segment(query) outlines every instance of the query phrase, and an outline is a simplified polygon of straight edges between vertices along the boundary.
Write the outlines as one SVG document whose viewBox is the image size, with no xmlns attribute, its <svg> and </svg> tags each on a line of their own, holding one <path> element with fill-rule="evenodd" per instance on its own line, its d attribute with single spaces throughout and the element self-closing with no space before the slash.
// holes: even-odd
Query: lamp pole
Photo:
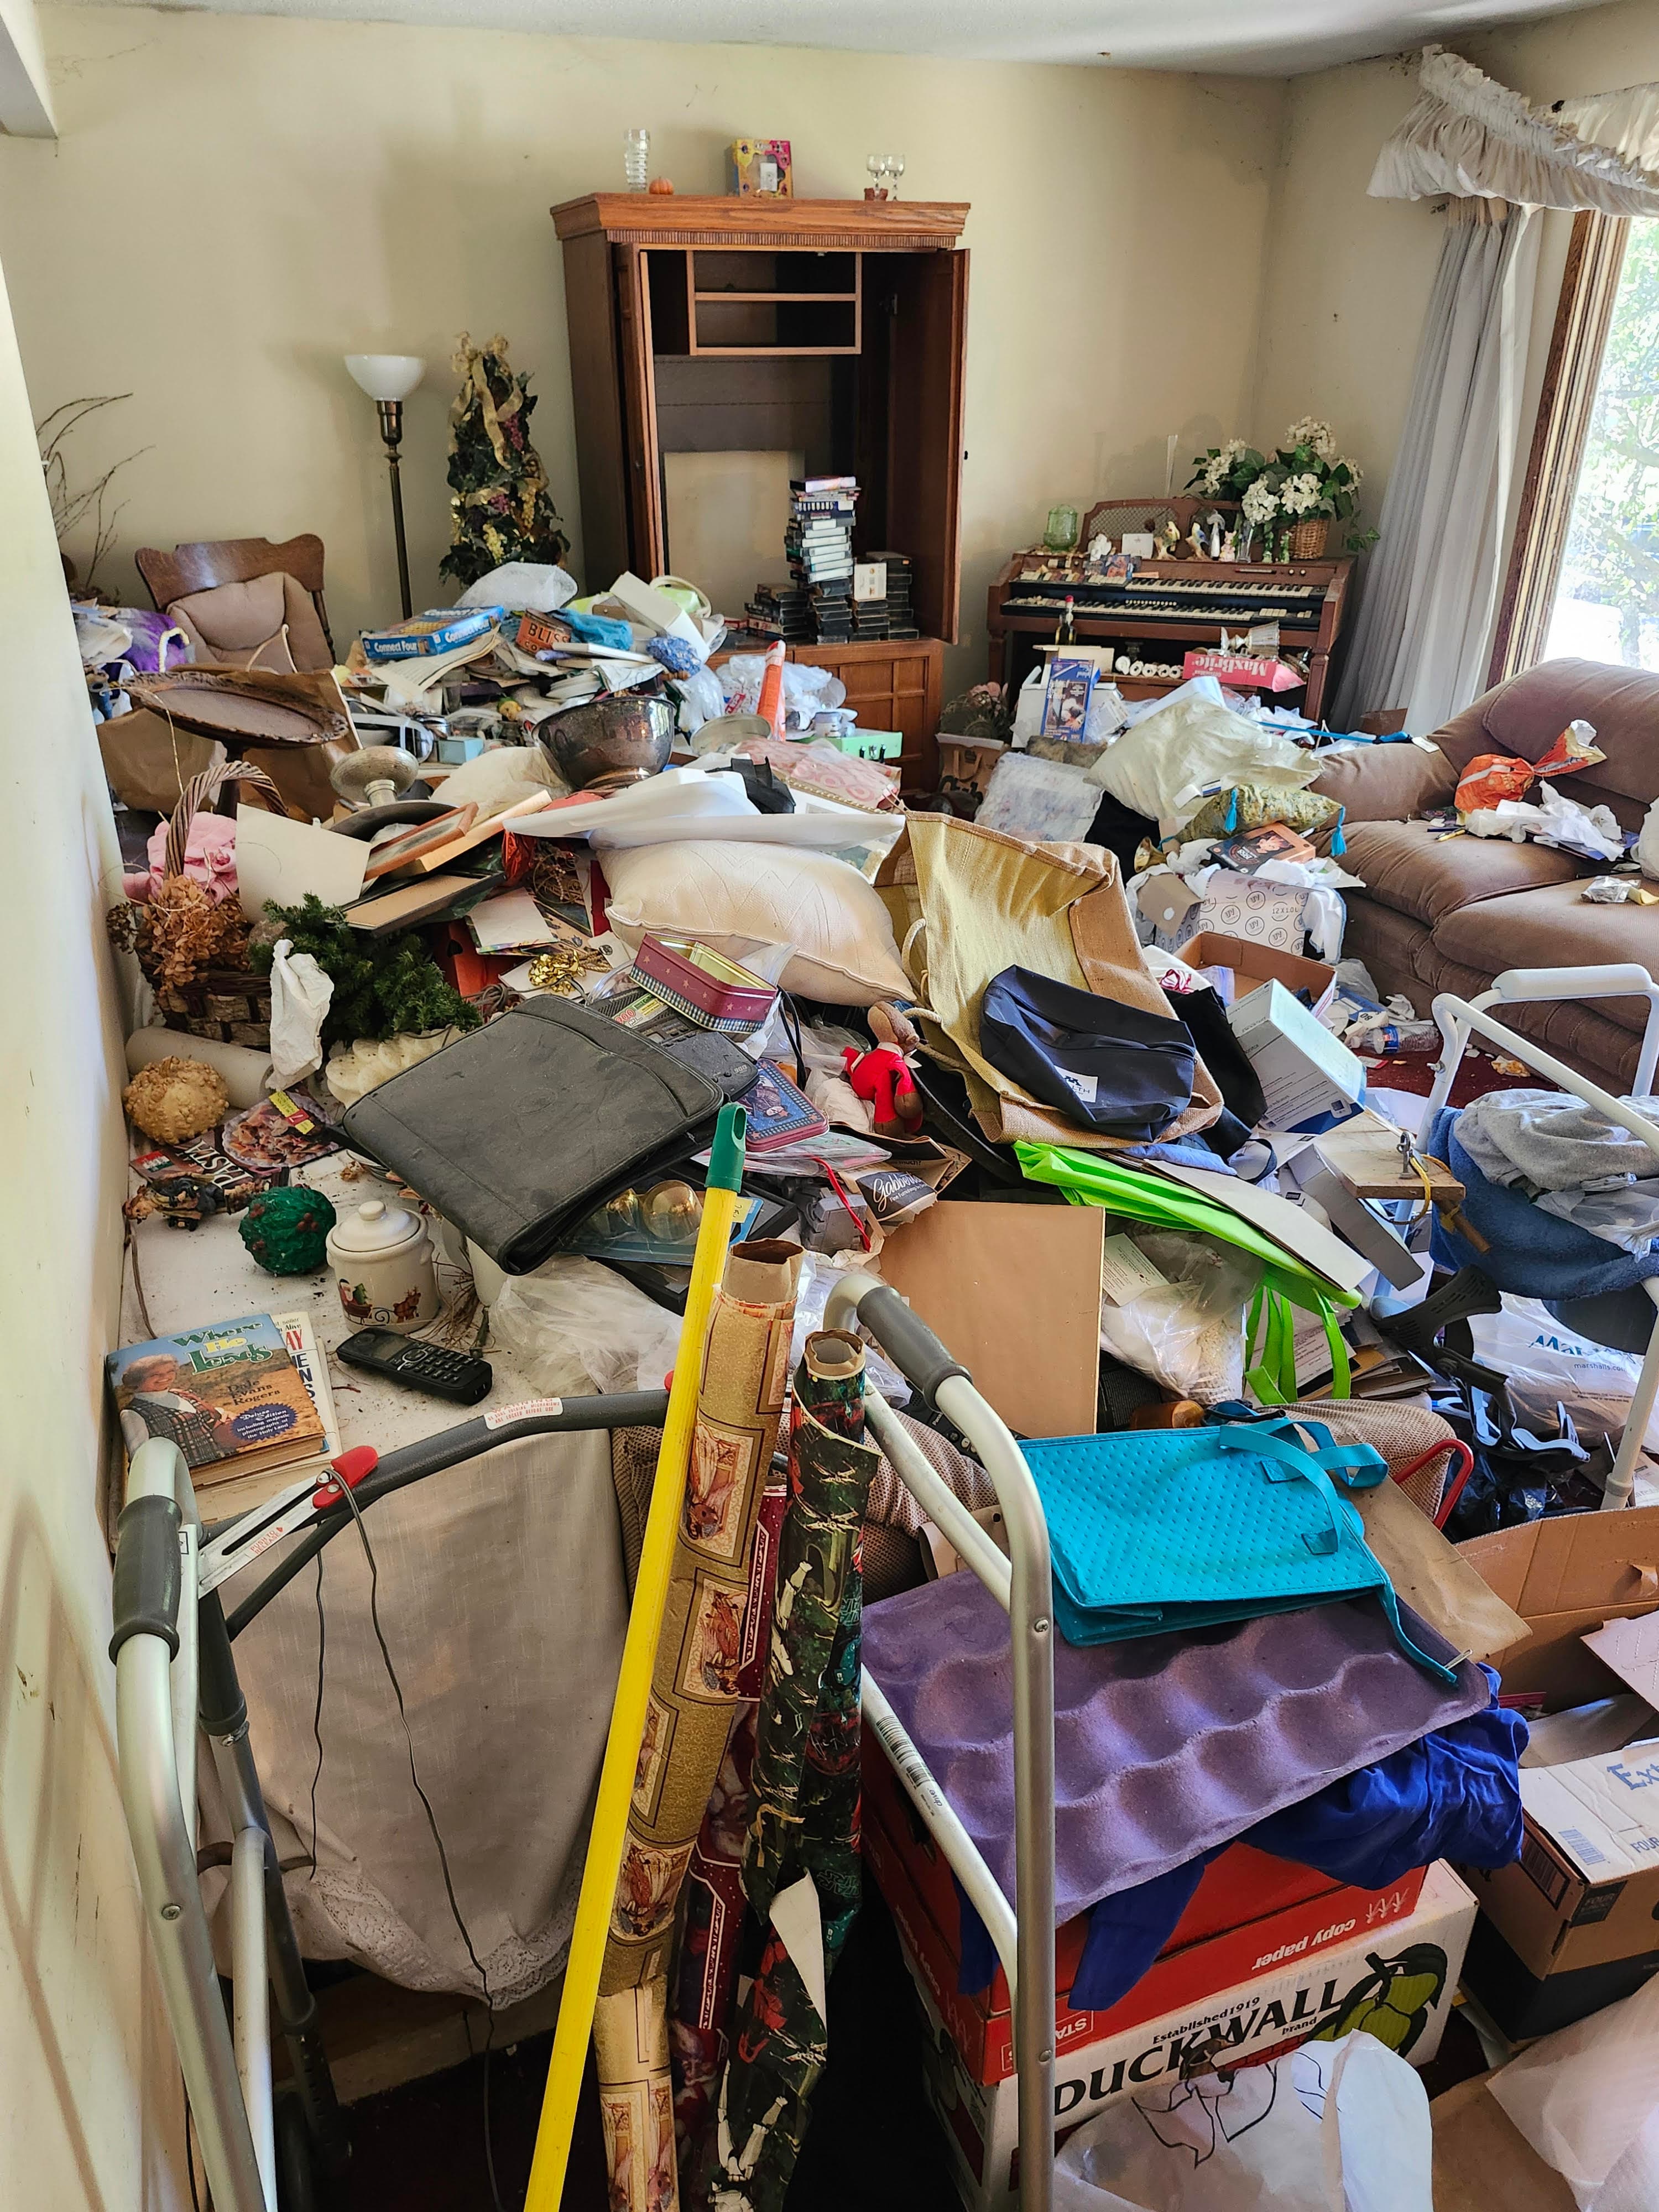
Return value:
<svg viewBox="0 0 1659 2212">
<path fill-rule="evenodd" d="M 402 434 L 403 404 L 402 399 L 378 399 L 376 404 L 389 470 L 402 616 L 407 620 L 412 611 L 400 477 L 399 449 Z"/>
</svg>

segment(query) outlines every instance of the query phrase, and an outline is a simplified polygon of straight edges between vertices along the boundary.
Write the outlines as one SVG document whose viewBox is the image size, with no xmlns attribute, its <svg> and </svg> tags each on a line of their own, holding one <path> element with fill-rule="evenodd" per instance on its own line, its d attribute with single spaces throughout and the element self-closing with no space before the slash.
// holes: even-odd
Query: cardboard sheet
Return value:
<svg viewBox="0 0 1659 2212">
<path fill-rule="evenodd" d="M 1468 2080 L 1432 2100 L 1430 2109 L 1433 2134 L 1433 2189 L 1437 2212 L 1577 2212 L 1576 2200 L 1566 2181 L 1541 2160 L 1490 2094 L 1491 2075 Z"/>
<path fill-rule="evenodd" d="M 905 1297 L 952 1354 L 969 1368 L 977 1388 L 1016 1434 L 1048 1437 L 1096 1432 L 1103 1247 L 1108 1217 L 1097 1207 L 941 1201 L 888 1238 L 881 1256 L 882 1276 Z"/>
<path fill-rule="evenodd" d="M 1145 1166 L 1236 1213 L 1344 1290 L 1357 1290 L 1372 1271 L 1372 1263 L 1353 1249 L 1302 1208 L 1273 1193 L 1263 1191 L 1237 1177 L 1159 1162 L 1146 1162 Z"/>
<path fill-rule="evenodd" d="M 1540 1521 L 1475 1539 L 1458 1549 L 1499 1596 L 1528 1620 L 1530 1636 L 1493 1657 L 1510 1691 L 1547 1690 L 1556 1709 L 1611 1695 L 1628 1686 L 1583 1639 L 1606 1622 L 1650 1613 L 1659 1601 L 1659 1506 Z"/>
<path fill-rule="evenodd" d="M 348 906 L 361 896 L 371 850 L 368 842 L 255 808 L 237 808 L 236 858 L 240 904 L 249 921 L 264 920 L 266 901 L 287 907 L 299 903 L 307 892 L 314 892 L 326 905 Z"/>
</svg>

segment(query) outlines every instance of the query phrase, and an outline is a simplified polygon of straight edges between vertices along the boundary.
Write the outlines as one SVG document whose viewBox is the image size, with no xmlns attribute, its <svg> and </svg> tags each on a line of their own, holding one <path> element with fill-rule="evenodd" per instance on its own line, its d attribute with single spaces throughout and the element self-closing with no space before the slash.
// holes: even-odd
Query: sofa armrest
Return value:
<svg viewBox="0 0 1659 2212">
<path fill-rule="evenodd" d="M 1457 779 L 1450 763 L 1438 750 L 1426 751 L 1416 744 L 1395 744 L 1339 752 L 1312 784 L 1312 790 L 1344 805 L 1347 823 L 1408 819 L 1451 803 Z"/>
</svg>

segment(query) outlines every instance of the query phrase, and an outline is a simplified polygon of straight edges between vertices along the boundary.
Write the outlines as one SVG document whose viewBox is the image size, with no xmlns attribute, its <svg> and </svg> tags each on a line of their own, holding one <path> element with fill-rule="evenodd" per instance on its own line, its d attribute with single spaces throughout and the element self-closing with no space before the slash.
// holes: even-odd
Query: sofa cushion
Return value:
<svg viewBox="0 0 1659 2212">
<path fill-rule="evenodd" d="M 1580 865 L 1566 854 L 1534 844 L 1461 836 L 1437 842 L 1422 822 L 1361 823 L 1347 833 L 1344 866 L 1364 881 L 1373 899 L 1431 927 L 1462 907 L 1538 887 L 1565 883 L 1580 876 Z"/>
<path fill-rule="evenodd" d="M 1557 968 L 1634 962 L 1659 977 L 1659 906 L 1599 905 L 1584 901 L 1580 884 L 1560 884 L 1515 896 L 1486 899 L 1449 914 L 1437 923 L 1432 934 L 1436 951 L 1460 964 L 1492 975 L 1514 967 Z M 1598 1014 L 1627 1030 L 1639 1031 L 1647 1019 L 1647 1002 L 1638 998 L 1595 1000 Z"/>
<path fill-rule="evenodd" d="M 166 611 L 190 636 L 200 664 L 259 668 L 274 673 L 317 671 L 331 665 L 332 659 L 311 595 L 288 573 L 278 571 L 246 580 L 210 587 L 173 601 Z"/>
<path fill-rule="evenodd" d="M 1493 971 L 1488 967 L 1469 967 L 1437 950 L 1434 936 L 1420 924 L 1360 894 L 1350 893 L 1343 953 L 1363 961 L 1384 996 L 1403 993 L 1421 1016 L 1429 1017 L 1436 994 L 1445 991 L 1472 1000 L 1491 987 Z M 1498 1019 L 1535 1040 L 1620 1096 L 1632 1089 L 1640 1046 L 1640 1036 L 1605 1018 L 1606 1001 L 1591 1000 L 1580 1002 L 1541 1002 L 1496 1008 Z M 1373 1087 L 1390 1088 L 1388 1062 L 1382 1061 L 1370 1076 Z"/>
</svg>

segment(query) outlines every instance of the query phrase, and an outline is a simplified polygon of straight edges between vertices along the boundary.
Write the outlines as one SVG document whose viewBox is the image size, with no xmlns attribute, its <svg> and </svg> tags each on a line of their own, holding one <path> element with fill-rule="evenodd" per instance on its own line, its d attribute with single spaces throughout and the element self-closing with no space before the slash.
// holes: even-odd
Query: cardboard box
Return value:
<svg viewBox="0 0 1659 2212">
<path fill-rule="evenodd" d="M 1219 968 L 1230 969 L 1235 976 L 1234 1001 L 1242 999 L 1268 981 L 1278 981 L 1293 994 L 1305 992 L 1313 1012 L 1321 1013 L 1335 991 L 1334 968 L 1318 960 L 1215 931 L 1206 930 L 1194 933 L 1175 948 L 1176 956 L 1193 969 Z"/>
<path fill-rule="evenodd" d="M 1521 1860 L 1497 1871 L 1467 1870 L 1482 1915 L 1468 1951 L 1468 1984 L 1505 2034 L 1518 2039 L 1553 2031 L 1634 1991 L 1659 1967 L 1659 1756 L 1622 1752 L 1554 1768 L 1525 1768 L 1520 1779 L 1527 1822 Z M 1507 1692 L 1540 1691 L 1555 1711 L 1618 1692 L 1627 1687 L 1581 1639 L 1588 1630 L 1653 1611 L 1659 1589 L 1659 1507 L 1546 1520 L 1474 1540 L 1460 1549 L 1497 1593 L 1529 1623 L 1529 1636 L 1492 1657 Z"/>
<path fill-rule="evenodd" d="M 1264 882 L 1226 870 L 1215 878 L 1201 898 L 1173 871 L 1159 870 L 1150 875 L 1135 894 L 1141 912 L 1152 927 L 1152 944 L 1162 951 L 1179 951 L 1182 941 L 1201 932 L 1219 933 L 1285 953 L 1300 954 L 1304 937 L 1302 916 L 1307 895 L 1302 889 Z"/>
<path fill-rule="evenodd" d="M 1060 2054 L 1083 2049 L 1289 1961 L 1304 1960 L 1409 1917 L 1419 1900 L 1427 1869 L 1417 1869 L 1382 1892 L 1348 1887 L 1283 1862 L 1267 1862 L 1293 1879 L 1281 1883 L 1292 1899 L 1261 1915 L 1188 1936 L 1186 1919 L 1141 1979 L 1113 2006 L 1101 2010 L 1074 2009 L 1068 1998 L 1087 1936 L 1088 1916 L 1079 1915 L 1056 1931 L 1055 2045 Z M 951 2036 L 957 2059 L 975 2085 L 994 2086 L 1015 2074 L 1014 2027 L 1006 1978 L 1000 1965 L 988 1990 L 967 1995 L 959 1992 L 960 1947 L 954 1895 L 947 1926 L 934 1918 L 910 1880 L 906 1854 L 880 1818 L 872 1814 L 863 1826 L 863 1853 L 901 1935 L 910 1968 Z M 1237 1898 L 1240 1876 L 1224 1853 L 1208 1874 L 1222 1871 L 1216 1895 Z M 1258 1863 L 1267 1856 L 1235 1846 Z"/>
<path fill-rule="evenodd" d="M 1241 1842 L 1228 1847 L 1206 1868 L 1165 1949 L 1184 1948 L 1315 1899 L 1332 1897 L 1343 1885 L 1313 1869 L 1274 1856 Z M 961 1951 L 958 1894 L 949 1863 L 910 1801 L 877 1733 L 867 1730 L 863 1740 L 862 1779 L 866 1814 L 881 1825 L 884 1844 L 950 1954 L 953 1978 Z M 1079 1915 L 1056 1930 L 1056 1983 L 1059 1992 L 1069 1992 L 1087 1935 L 1087 1915 Z M 999 1963 L 989 1987 L 977 2000 L 989 2014 L 1010 2010 L 1007 1981 Z M 1405 1880 L 1411 1893 L 1404 1910 L 1413 1909 L 1421 1882 L 1421 1869 Z"/>
<path fill-rule="evenodd" d="M 1086 2046 L 1057 2054 L 1055 2084 L 1056 2136 L 1060 2140 L 1121 2097 L 1177 2081 L 1212 2040 L 1239 2065 L 1261 2063 L 1317 2035 L 1334 2036 L 1370 2023 L 1419 2068 L 1435 2057 L 1453 2002 L 1475 1911 L 1474 1899 L 1450 1868 L 1439 1862 L 1429 1869 L 1416 1911 L 1381 1932 L 1357 1932 L 1350 1941 L 1288 1967 L 1278 1967 L 1194 2004 L 1187 2004 Z M 1016 2212 L 1018 2202 L 1018 2082 L 1012 2077 L 989 2087 L 973 2081 L 922 1982 L 916 1990 L 930 2033 L 924 2055 L 924 2087 L 943 2124 L 953 2179 L 967 2212 Z M 1403 2016 L 1385 2004 L 1389 1990 L 1425 2000 Z"/>
<path fill-rule="evenodd" d="M 1223 682 L 1279 693 L 1305 686 L 1306 675 L 1273 657 L 1200 648 L 1185 653 L 1182 669 L 1184 681 L 1208 674 Z"/>
<path fill-rule="evenodd" d="M 1262 1085 L 1267 1125 L 1279 1129 L 1291 1130 L 1328 1116 L 1342 1117 L 1356 1110 L 1365 1087 L 1365 1070 L 1357 1057 L 1276 979 L 1236 1000 L 1228 1014 L 1229 1024 Z"/>
</svg>

